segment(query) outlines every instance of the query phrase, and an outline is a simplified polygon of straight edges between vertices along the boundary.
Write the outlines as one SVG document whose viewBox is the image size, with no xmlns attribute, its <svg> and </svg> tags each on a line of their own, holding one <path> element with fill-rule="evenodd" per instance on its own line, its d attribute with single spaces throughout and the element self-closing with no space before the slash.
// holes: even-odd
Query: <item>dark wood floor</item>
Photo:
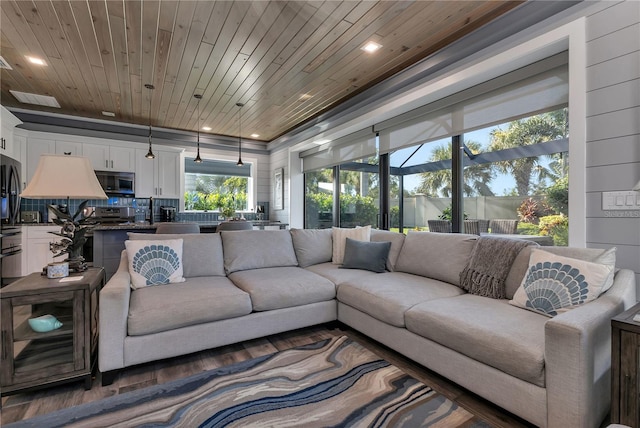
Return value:
<svg viewBox="0 0 640 428">
<path fill-rule="evenodd" d="M 2 398 L 1 425 L 47 413 L 63 408 L 97 400 L 118 394 L 181 378 L 204 371 L 303 345 L 343 334 L 357 341 L 412 376 L 422 381 L 495 427 L 527 427 L 531 425 L 507 413 L 486 401 L 359 333 L 342 325 L 338 326 L 321 326 L 303 329 L 180 357 L 142 365 L 123 370 L 112 385 L 102 387 L 99 373 L 95 379 L 91 390 L 85 392 L 82 381 L 29 393 L 19 394 Z"/>
</svg>

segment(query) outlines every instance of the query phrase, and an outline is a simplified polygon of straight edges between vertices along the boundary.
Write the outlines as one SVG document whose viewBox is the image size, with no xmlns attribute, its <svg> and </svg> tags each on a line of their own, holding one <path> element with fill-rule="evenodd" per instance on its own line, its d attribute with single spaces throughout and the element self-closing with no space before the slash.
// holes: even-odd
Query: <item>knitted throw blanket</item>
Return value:
<svg viewBox="0 0 640 428">
<path fill-rule="evenodd" d="M 472 294 L 499 299 L 506 299 L 505 282 L 513 262 L 518 254 L 525 246 L 538 245 L 534 242 L 516 239 L 505 238 L 494 236 L 480 236 L 473 250 L 468 263 L 460 275 L 460 284 L 461 288 Z"/>
</svg>

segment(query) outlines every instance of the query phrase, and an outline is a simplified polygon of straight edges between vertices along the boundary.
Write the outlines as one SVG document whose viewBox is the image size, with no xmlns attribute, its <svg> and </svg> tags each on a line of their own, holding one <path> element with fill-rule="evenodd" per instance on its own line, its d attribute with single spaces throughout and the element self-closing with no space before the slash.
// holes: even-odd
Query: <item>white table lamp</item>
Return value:
<svg viewBox="0 0 640 428">
<path fill-rule="evenodd" d="M 33 177 L 20 196 L 25 198 L 38 199 L 53 199 L 66 198 L 68 208 L 70 199 L 108 199 L 98 180 L 89 159 L 85 157 L 47 154 L 40 157 L 39 162 Z M 83 220 L 77 218 L 79 214 L 73 215 L 69 213 L 63 220 L 59 219 L 55 223 L 62 226 L 62 231 L 55 234 L 66 239 L 61 243 L 51 243 L 51 250 L 60 254 L 68 253 L 69 267 L 76 271 L 83 271 L 87 268 L 82 255 L 82 245 L 86 239 Z M 80 204 L 81 209 L 86 201 Z"/>
</svg>

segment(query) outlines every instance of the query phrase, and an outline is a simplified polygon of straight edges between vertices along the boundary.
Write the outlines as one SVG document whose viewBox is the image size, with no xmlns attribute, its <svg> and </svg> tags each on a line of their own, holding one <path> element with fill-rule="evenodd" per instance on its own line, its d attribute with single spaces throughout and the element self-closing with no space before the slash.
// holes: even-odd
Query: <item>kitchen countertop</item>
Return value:
<svg viewBox="0 0 640 428">
<path fill-rule="evenodd" d="M 94 230 L 111 230 L 134 229 L 155 229 L 160 222 L 156 222 L 152 225 L 147 222 L 140 222 L 136 223 L 106 224 L 101 224 L 94 227 Z M 255 226 L 288 226 L 288 224 L 275 221 L 263 220 L 261 221 L 255 220 L 250 222 Z M 217 226 L 221 222 L 217 221 L 179 221 L 178 223 L 195 223 L 204 228 L 212 228 Z M 58 226 L 54 223 L 22 223 L 18 226 Z"/>
<path fill-rule="evenodd" d="M 96 231 L 119 230 L 126 230 L 135 229 L 142 230 L 155 229 L 159 223 L 159 221 L 151 225 L 146 222 L 142 223 L 105 224 L 97 226 L 92 230 Z M 250 221 L 255 226 L 261 227 L 268 226 L 278 226 L 281 228 L 286 228 L 289 224 L 273 221 L 269 221 L 265 220 L 261 221 Z M 221 222 L 217 221 L 179 221 L 178 223 L 196 223 L 202 228 L 215 228 Z"/>
</svg>

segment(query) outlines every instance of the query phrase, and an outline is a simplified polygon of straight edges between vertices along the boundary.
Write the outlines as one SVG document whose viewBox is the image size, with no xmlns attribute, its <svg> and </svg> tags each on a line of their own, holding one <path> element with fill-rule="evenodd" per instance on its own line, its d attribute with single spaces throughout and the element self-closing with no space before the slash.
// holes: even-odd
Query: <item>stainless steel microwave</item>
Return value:
<svg viewBox="0 0 640 428">
<path fill-rule="evenodd" d="M 99 171 L 95 171 L 97 178 L 101 185 L 107 196 L 130 197 L 135 197 L 135 173 L 129 172 Z"/>
</svg>

